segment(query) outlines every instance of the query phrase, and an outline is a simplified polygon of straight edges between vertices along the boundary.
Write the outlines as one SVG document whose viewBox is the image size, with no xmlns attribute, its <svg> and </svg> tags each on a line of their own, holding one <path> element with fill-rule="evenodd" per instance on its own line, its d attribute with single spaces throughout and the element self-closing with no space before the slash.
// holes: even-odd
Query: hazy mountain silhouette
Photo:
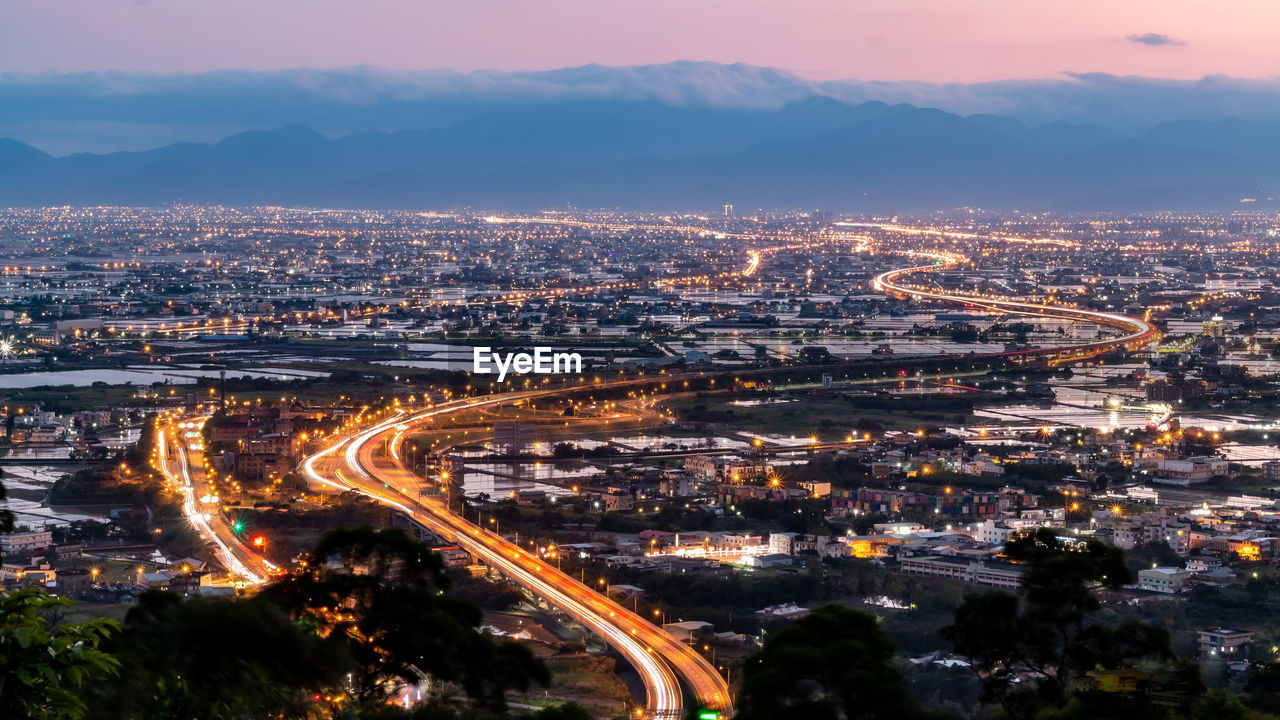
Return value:
<svg viewBox="0 0 1280 720">
<path fill-rule="evenodd" d="M 483 206 L 488 207 L 603 206 L 697 208 L 733 202 L 742 208 L 792 206 L 871 211 L 973 206 L 1055 210 L 1201 208 L 1236 206 L 1244 196 L 1268 203 L 1280 173 L 1280 126 L 1242 120 L 1170 122 L 1131 137 L 1100 126 L 1055 122 L 1031 128 L 1015 119 L 991 115 L 961 116 L 933 109 L 878 103 L 847 104 L 828 97 L 810 97 L 775 108 L 669 104 L 656 100 L 577 99 L 497 109 L 422 130 L 367 131 L 331 138 L 298 123 L 236 134 L 214 143 L 181 142 L 142 152 L 80 153 L 57 158 L 13 139 L 0 139 L 0 205 L 209 203 L 395 207 Z"/>
</svg>

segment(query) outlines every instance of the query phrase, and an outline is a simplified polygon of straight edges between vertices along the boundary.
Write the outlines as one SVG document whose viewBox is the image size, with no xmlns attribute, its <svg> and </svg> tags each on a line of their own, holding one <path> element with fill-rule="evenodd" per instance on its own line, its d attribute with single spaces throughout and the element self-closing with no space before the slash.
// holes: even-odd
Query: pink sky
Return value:
<svg viewBox="0 0 1280 720">
<path fill-rule="evenodd" d="M 366 64 L 398 69 L 537 70 L 593 63 L 624 65 L 702 60 L 781 67 L 815 79 L 966 81 L 1053 76 L 1065 71 L 1189 78 L 1218 73 L 1242 77 L 1280 76 L 1280 2 L 1271 0 L 819 0 L 2 0 L 0 7 L 0 72 L 101 70 L 194 71 L 229 68 L 339 67 Z M 1149 33 L 1164 34 L 1178 43 L 1154 46 L 1127 39 Z"/>
</svg>

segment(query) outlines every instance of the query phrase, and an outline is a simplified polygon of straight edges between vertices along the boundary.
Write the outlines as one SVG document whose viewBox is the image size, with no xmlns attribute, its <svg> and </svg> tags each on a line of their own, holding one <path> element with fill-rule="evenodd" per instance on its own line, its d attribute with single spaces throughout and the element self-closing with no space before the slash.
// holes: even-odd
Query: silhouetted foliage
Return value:
<svg viewBox="0 0 1280 720">
<path fill-rule="evenodd" d="M 4 533 L 11 532 L 14 527 L 15 518 L 13 512 L 5 508 L 0 507 L 0 533 Z M 7 493 L 2 482 L 0 484 L 0 503 L 3 503 L 7 497 Z"/>
<path fill-rule="evenodd" d="M 1078 708 L 1083 717 L 1162 717 L 1166 709 L 1151 699 L 1158 695 L 1164 703 L 1172 696 L 1186 705 L 1204 689 L 1193 667 L 1177 664 L 1166 629 L 1134 622 L 1112 627 L 1088 620 L 1100 610 L 1099 588 L 1117 588 L 1132 580 L 1122 551 L 1093 539 L 1077 542 L 1060 539 L 1053 529 L 1043 528 L 1035 534 L 1009 542 L 1004 549 L 1009 559 L 1025 566 L 1022 596 L 997 591 L 970 595 L 956 611 L 954 622 L 939 632 L 958 653 L 969 658 L 982 681 L 985 701 L 998 703 L 1010 717 L 1031 719 L 1051 708 Z M 1102 692 L 1102 682 L 1091 682 L 1090 673 L 1124 674 L 1138 692 Z"/>
<path fill-rule="evenodd" d="M 338 685 L 351 664 L 341 645 L 291 621 L 280 609 L 263 598 L 227 599 L 188 598 L 164 591 L 150 591 L 141 595 L 137 605 L 128 612 L 121 635 L 107 647 L 128 671 L 100 683 L 91 694 L 96 717 L 177 719 L 190 720 L 260 717 L 304 717 L 312 706 L 310 695 Z"/>
<path fill-rule="evenodd" d="M 533 683 L 547 684 L 550 673 L 526 648 L 513 640 L 497 643 L 477 631 L 483 615 L 477 605 L 444 592 L 450 584 L 441 559 L 426 546 L 397 529 L 363 528 L 333 530 L 322 539 L 302 570 L 275 583 L 263 593 L 301 619 L 315 624 L 324 635 L 341 642 L 354 662 L 350 688 L 357 706 L 371 706 L 385 701 L 389 679 L 417 683 L 424 675 L 460 686 L 476 707 L 505 708 L 505 689 L 526 689 Z"/>
<path fill-rule="evenodd" d="M 797 621 L 772 637 L 762 650 L 746 661 L 738 703 L 738 720 L 772 720 L 776 718 L 807 718 L 815 720 L 891 719 L 895 720 L 928 716 L 908 694 L 901 677 L 891 663 L 897 650 L 872 616 L 838 605 L 826 605 Z"/>
</svg>

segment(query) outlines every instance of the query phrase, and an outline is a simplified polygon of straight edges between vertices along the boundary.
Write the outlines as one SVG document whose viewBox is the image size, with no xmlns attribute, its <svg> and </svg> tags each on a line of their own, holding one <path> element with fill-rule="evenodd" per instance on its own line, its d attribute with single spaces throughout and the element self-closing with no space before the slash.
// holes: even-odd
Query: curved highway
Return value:
<svg viewBox="0 0 1280 720">
<path fill-rule="evenodd" d="M 389 441 L 412 426 L 448 414 L 564 391 L 549 391 L 519 392 L 454 401 L 414 413 L 397 413 L 371 427 L 339 441 L 303 461 L 301 468 L 310 480 L 344 490 L 354 490 L 402 512 L 440 536 L 456 544 L 591 629 L 626 657 L 646 683 L 647 703 L 638 716 L 678 718 L 683 708 L 683 697 L 677 675 L 684 680 L 701 705 L 732 714 L 728 684 L 704 657 L 660 628 L 495 533 L 476 526 L 450 511 L 442 500 L 417 495 L 418 480 L 396 460 L 382 454 Z"/>
<path fill-rule="evenodd" d="M 1118 337 L 1087 343 L 1002 353 L 1000 355 L 1014 357 L 1046 357 L 1051 364 L 1087 359 L 1118 349 L 1135 350 L 1160 339 L 1162 332 L 1145 320 L 1122 315 L 1066 306 L 1039 304 L 1010 299 L 946 292 L 904 284 L 901 279 L 912 275 L 930 273 L 951 269 L 966 261 L 964 257 L 951 253 L 937 251 L 907 252 L 908 256 L 932 258 L 933 263 L 888 271 L 874 277 L 873 289 L 895 297 L 926 299 L 988 308 L 1017 314 L 1076 319 L 1119 330 L 1124 333 Z"/>
</svg>

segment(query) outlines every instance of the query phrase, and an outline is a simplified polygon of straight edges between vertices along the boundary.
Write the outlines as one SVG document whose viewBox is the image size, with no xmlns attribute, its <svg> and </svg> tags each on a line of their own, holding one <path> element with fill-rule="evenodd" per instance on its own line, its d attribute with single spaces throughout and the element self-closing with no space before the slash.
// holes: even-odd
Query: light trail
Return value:
<svg viewBox="0 0 1280 720">
<path fill-rule="evenodd" d="M 232 576 L 250 585 L 263 584 L 278 568 L 242 545 L 229 534 L 230 541 L 224 540 L 221 533 L 214 529 L 213 514 L 203 512 L 199 507 L 184 441 L 166 427 L 158 427 L 158 450 L 160 471 L 169 482 L 178 487 L 183 499 L 182 508 L 189 521 L 204 539 L 215 546 L 217 555 Z M 169 439 L 171 435 L 176 452 L 176 460 L 181 472 L 181 481 L 169 468 Z M 262 572 L 256 571 L 249 566 L 256 563 L 261 565 Z M 207 418 L 198 418 L 196 422 L 201 426 Z"/>
<path fill-rule="evenodd" d="M 993 240 L 1023 244 L 1042 245 L 1051 245 L 1066 248 L 1075 248 L 1080 246 L 1077 242 L 1056 238 L 1027 238 L 1014 236 L 996 235 L 986 235 L 970 232 L 945 230 L 926 227 L 922 228 L 892 223 L 856 222 L 836 222 L 837 226 L 858 227 L 869 227 L 887 231 L 913 235 L 932 235 L 957 239 L 976 240 Z"/>
<path fill-rule="evenodd" d="M 438 501 L 415 497 L 404 491 L 418 482 L 398 461 L 391 467 L 379 463 L 376 455 L 384 437 L 443 415 L 578 389 L 559 390 L 527 391 L 450 402 L 409 415 L 399 412 L 364 431 L 360 431 L 303 460 L 300 467 L 311 480 L 337 489 L 352 490 L 399 510 L 442 537 L 458 545 L 591 629 L 627 658 L 645 681 L 647 697 L 645 712 L 649 717 L 679 717 L 683 708 L 683 698 L 673 669 L 683 677 L 703 705 L 731 713 L 728 685 L 706 659 L 663 630 L 499 536 L 462 519 Z"/>
<path fill-rule="evenodd" d="M 928 299 L 998 310 L 1020 314 L 1081 320 L 1123 331 L 1123 336 L 1094 342 L 994 354 L 1009 357 L 1046 357 L 1051 364 L 1087 359 L 1120 348 L 1135 350 L 1160 339 L 1162 332 L 1147 321 L 1122 315 L 1060 305 L 1051 305 L 933 290 L 900 284 L 901 278 L 914 274 L 939 272 L 953 268 L 967 260 L 958 254 L 936 251 L 912 251 L 903 253 L 913 257 L 928 257 L 935 261 L 930 264 L 892 270 L 876 275 L 872 284 L 875 290 L 898 297 Z"/>
</svg>

